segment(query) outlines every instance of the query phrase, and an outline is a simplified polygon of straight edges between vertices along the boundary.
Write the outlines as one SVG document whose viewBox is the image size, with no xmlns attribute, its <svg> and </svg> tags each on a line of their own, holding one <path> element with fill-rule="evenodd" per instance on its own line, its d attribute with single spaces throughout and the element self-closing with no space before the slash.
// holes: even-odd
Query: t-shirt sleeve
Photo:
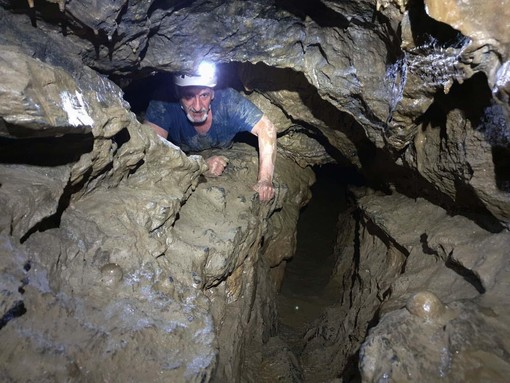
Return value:
<svg viewBox="0 0 510 383">
<path fill-rule="evenodd" d="M 145 114 L 145 119 L 150 122 L 162 128 L 167 131 L 169 131 L 167 112 L 164 101 L 155 100 L 151 100 Z"/>
<path fill-rule="evenodd" d="M 255 125 L 259 122 L 263 115 L 263 113 L 256 105 L 233 89 L 228 89 L 226 94 L 227 98 L 227 103 L 229 110 L 229 115 L 231 119 L 233 127 L 235 127 L 238 132 L 247 131 L 251 131 Z"/>
</svg>

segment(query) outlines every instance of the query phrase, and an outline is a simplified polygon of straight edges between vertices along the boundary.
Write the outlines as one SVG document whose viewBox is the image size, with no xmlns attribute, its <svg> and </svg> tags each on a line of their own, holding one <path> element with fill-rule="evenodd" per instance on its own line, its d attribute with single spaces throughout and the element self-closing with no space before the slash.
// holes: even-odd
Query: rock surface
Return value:
<svg viewBox="0 0 510 383">
<path fill-rule="evenodd" d="M 449 382 L 486 380 L 502 383 L 509 363 L 505 356 L 508 351 L 504 338 L 509 319 L 505 294 L 507 265 L 506 249 L 510 242 L 509 233 L 491 234 L 462 216 L 450 216 L 442 209 L 422 199 L 413 200 L 399 194 L 385 195 L 359 193 L 359 209 L 351 218 L 345 217 L 346 229 L 337 242 L 339 257 L 331 287 L 344 292 L 337 304 L 329 308 L 307 333 L 307 342 L 302 358 L 308 381 L 326 381 L 342 374 L 346 377 L 355 375 L 358 364 L 363 382 L 419 380 L 429 382 L 444 380 Z M 360 345 L 359 362 L 347 359 Z M 492 306 L 498 300 L 498 308 Z"/>
<path fill-rule="evenodd" d="M 261 342 L 268 338 L 276 316 L 271 304 L 277 283 L 270 278 L 270 269 L 293 255 L 293 233 L 299 209 L 310 197 L 308 188 L 313 178 L 311 170 L 305 170 L 281 156 L 275 180 L 279 192 L 271 204 L 261 204 L 251 187 L 256 181 L 257 153 L 252 147 L 243 145 L 229 151 L 230 165 L 224 177 L 206 180 L 201 174 L 207 169 L 201 156 L 187 156 L 175 146 L 156 137 L 149 128 L 142 126 L 128 109 L 119 89 L 93 72 L 76 80 L 60 68 L 46 65 L 13 47 L 3 53 L 10 67 L 23 70 L 24 87 L 8 86 L 1 95 L 3 105 L 13 105 L 23 99 L 28 109 L 42 112 L 33 116 L 12 113 L 16 108 L 6 109 L 3 120 L 8 128 L 2 141 L 3 147 L 0 184 L 2 249 L 2 328 L 0 336 L 5 347 L 0 358 L 2 379 L 8 381 L 109 380 L 206 381 L 217 375 L 219 379 L 233 380 L 240 374 L 241 351 L 247 343 Z M 82 95 L 69 105 L 68 114 L 55 119 L 56 112 L 43 106 L 45 102 L 57 111 L 66 110 L 66 100 L 58 96 L 64 92 Z M 33 80 L 42 70 L 51 86 L 42 87 L 40 81 Z M 271 239 L 264 248 L 278 247 L 279 251 L 268 250 L 261 259 L 264 235 Z M 76 110 L 89 118 L 85 121 L 71 119 Z M 60 149 L 58 145 L 75 144 L 81 140 L 90 144 Z M 59 156 L 75 149 L 82 149 L 73 156 Z M 68 141 L 70 135 L 80 135 L 81 139 Z M 279 215 L 293 218 L 288 224 Z M 31 95 L 45 92 L 44 99 Z M 255 336 L 262 327 L 267 334 Z M 96 87 L 98 92 L 84 91 Z"/>
<path fill-rule="evenodd" d="M 0 1 L 0 246 L 1 266 L 0 377 L 6 381 L 232 381 L 253 379 L 262 366 L 268 382 L 279 376 L 292 381 L 318 381 L 357 376 L 366 381 L 415 379 L 421 381 L 504 381 L 508 371 L 507 249 L 510 214 L 509 67 L 508 63 L 507 2 L 411 0 L 347 1 L 197 1 L 193 2 L 72 0 Z M 256 178 L 257 150 L 241 142 L 228 151 L 230 162 L 226 175 L 217 179 L 203 177 L 206 166 L 201 156 L 189 156 L 143 127 L 122 92 L 136 82 L 148 81 L 155 72 L 190 72 L 204 59 L 220 64 L 221 86 L 235 84 L 275 122 L 279 137 L 275 200 L 261 205 L 251 187 Z M 329 288 L 340 297 L 306 333 L 304 351 L 297 358 L 279 337 L 275 299 L 287 261 L 295 253 L 298 212 L 308 202 L 314 177 L 310 167 L 332 162 L 354 167 L 375 191 L 353 193 L 354 210 L 339 217 L 338 264 Z M 430 317 L 424 306 L 437 310 Z"/>
</svg>

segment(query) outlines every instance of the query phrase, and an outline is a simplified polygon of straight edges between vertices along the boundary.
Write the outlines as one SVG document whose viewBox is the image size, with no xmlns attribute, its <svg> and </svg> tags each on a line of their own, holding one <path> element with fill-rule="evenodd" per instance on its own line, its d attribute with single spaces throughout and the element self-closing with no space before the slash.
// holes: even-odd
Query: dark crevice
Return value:
<svg viewBox="0 0 510 383">
<path fill-rule="evenodd" d="M 342 29 L 346 29 L 350 24 L 350 20 L 345 16 L 331 8 L 326 6 L 322 1 L 314 0 L 277 0 L 276 3 L 277 7 L 284 9 L 291 13 L 302 20 L 304 20 L 308 17 L 322 27 L 334 27 Z"/>
<path fill-rule="evenodd" d="M 359 346 L 356 351 L 348 357 L 345 367 L 340 376 L 345 382 L 354 383 L 362 382 L 359 365 L 360 351 L 360 347 Z M 373 328 L 379 323 L 381 310 L 381 305 L 375 311 L 371 319 L 367 323 L 366 331 L 365 332 L 364 337 L 365 339 L 369 336 L 369 331 Z"/>
<path fill-rule="evenodd" d="M 78 161 L 82 154 L 92 152 L 94 136 L 90 133 L 85 135 L 79 134 L 70 134 L 59 137 L 21 138 L 10 138 L 0 137 L 0 163 L 21 164 L 40 166 L 58 166 L 73 163 Z"/>
<path fill-rule="evenodd" d="M 115 134 L 113 138 L 113 142 L 117 144 L 117 146 L 116 150 L 118 151 L 125 143 L 129 142 L 130 138 L 131 138 L 129 132 L 127 128 L 122 128 L 119 132 Z"/>
<path fill-rule="evenodd" d="M 25 272 L 28 272 L 31 268 L 31 263 L 32 262 L 28 261 L 24 264 L 23 268 Z"/>
<path fill-rule="evenodd" d="M 354 300 L 353 294 L 354 292 L 353 288 L 355 285 L 356 281 L 359 281 L 359 272 L 361 256 L 361 222 L 362 212 L 359 208 L 353 211 L 353 217 L 355 222 L 354 239 L 354 243 L 353 262 L 354 262 L 351 279 L 351 284 L 349 292 L 349 306 L 352 307 Z"/>
<path fill-rule="evenodd" d="M 142 159 L 138 161 L 133 167 L 129 169 L 129 173 L 127 174 L 131 175 L 135 174 L 138 170 L 139 168 L 145 164 L 145 160 Z"/>
<path fill-rule="evenodd" d="M 327 310 L 337 303 L 339 291 L 330 285 L 338 254 L 335 250 L 339 228 L 338 217 L 357 213 L 347 192 L 347 185 L 352 184 L 360 185 L 361 181 L 358 174 L 350 169 L 333 164 L 314 167 L 318 181 L 311 188 L 312 198 L 309 204 L 302 209 L 298 222 L 296 251 L 293 258 L 287 264 L 281 290 L 278 299 L 279 325 L 279 337 L 285 341 L 294 355 L 299 359 L 306 353 L 304 344 L 318 337 L 327 341 L 331 335 L 329 326 L 316 326 L 327 314 Z M 359 238 L 357 236 L 357 267 L 359 268 L 360 247 Z M 307 363 L 305 357 L 300 363 Z"/>
<path fill-rule="evenodd" d="M 428 243 L 428 235 L 425 233 L 423 233 L 420 237 L 420 242 L 422 245 L 422 250 L 424 254 L 426 254 L 438 256 L 438 252 L 434 250 L 431 248 L 430 247 Z"/>
<path fill-rule="evenodd" d="M 143 121 L 147 107 L 152 99 L 166 99 L 174 97 L 173 92 L 174 85 L 173 84 L 172 73 L 158 72 L 146 76 L 142 73 L 138 74 L 142 77 L 135 77 L 129 80 L 127 85 L 123 86 L 124 98 L 130 105 L 132 112 L 136 114 L 139 120 Z M 122 79 L 111 79 L 121 85 L 122 85 Z"/>
<path fill-rule="evenodd" d="M 510 193 L 510 147 L 492 146 L 492 152 L 493 162 L 495 167 L 495 171 L 496 185 L 498 189 L 506 193 Z"/>
<path fill-rule="evenodd" d="M 23 315 L 27 312 L 23 301 L 16 301 L 13 305 L 0 319 L 0 330 L 10 321 Z"/>
<path fill-rule="evenodd" d="M 338 381 L 349 383 L 358 383 L 362 381 L 359 366 L 359 349 L 354 353 L 347 358 L 345 367 L 341 374 L 337 377 L 342 379 Z"/>
<path fill-rule="evenodd" d="M 163 11 L 167 11 L 171 10 L 174 12 L 181 9 L 186 7 L 192 4 L 193 0 L 157 0 L 152 3 L 147 12 L 147 16 L 150 18 L 154 12 L 158 10 Z"/>
<path fill-rule="evenodd" d="M 386 246 L 386 248 L 394 247 L 396 249 L 401 253 L 407 258 L 410 252 L 404 247 L 398 243 L 386 233 L 376 224 L 369 218 L 367 216 L 364 226 L 371 235 L 376 237 L 380 239 Z"/>
<path fill-rule="evenodd" d="M 59 10 L 59 5 L 55 2 L 48 2 L 34 1 L 34 7 L 30 8 L 27 0 L 12 0 L 7 2 L 8 4 L 2 6 L 13 13 L 18 14 L 20 13 L 29 15 L 33 27 L 37 27 L 37 21 L 42 19 L 49 24 L 55 24 L 57 25 L 65 19 L 65 14 Z"/>
<path fill-rule="evenodd" d="M 305 323 L 320 314 L 319 307 L 325 308 L 331 297 L 327 297 L 326 287 L 336 262 L 334 251 L 334 246 L 337 234 L 336 223 L 339 213 L 345 209 L 345 183 L 350 176 L 347 170 L 332 164 L 314 168 L 317 175 L 317 181 L 312 187 L 312 198 L 309 204 L 302 209 L 297 226 L 297 243 L 294 257 L 287 263 L 285 276 L 283 280 L 279 298 L 280 306 L 279 310 L 282 324 L 290 327 L 295 331 L 301 331 Z M 333 196 L 337 196 L 336 200 L 332 200 Z"/>
<path fill-rule="evenodd" d="M 480 294 L 485 294 L 485 289 L 482 284 L 480 279 L 473 271 L 468 269 L 457 262 L 450 257 L 449 257 L 445 264 L 446 267 L 452 270 L 464 278 L 464 280 L 471 284 Z"/>
<path fill-rule="evenodd" d="M 452 45 L 452 42 L 458 41 L 461 33 L 449 25 L 436 20 L 428 15 L 424 2 L 424 0 L 417 0 L 409 2 L 408 12 L 415 46 L 425 46 L 429 45 L 431 41 L 436 41 L 437 46 L 448 47 Z"/>
<path fill-rule="evenodd" d="M 477 130 L 483 133 L 486 140 L 491 144 L 492 160 L 494 165 L 495 179 L 497 188 L 506 193 L 510 192 L 510 127 L 508 123 L 509 118 L 503 106 L 495 103 L 492 103 L 483 110 L 483 114 L 477 127 Z"/>
</svg>

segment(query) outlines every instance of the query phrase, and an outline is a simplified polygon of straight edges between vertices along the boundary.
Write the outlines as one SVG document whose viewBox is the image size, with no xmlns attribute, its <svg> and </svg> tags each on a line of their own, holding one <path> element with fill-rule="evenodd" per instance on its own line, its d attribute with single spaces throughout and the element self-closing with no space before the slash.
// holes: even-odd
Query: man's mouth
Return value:
<svg viewBox="0 0 510 383">
<path fill-rule="evenodd" d="M 188 119 L 189 119 L 194 123 L 200 123 L 204 122 L 207 118 L 207 114 L 208 112 L 206 108 L 197 111 L 193 109 L 189 108 L 191 109 L 188 109 Z"/>
</svg>

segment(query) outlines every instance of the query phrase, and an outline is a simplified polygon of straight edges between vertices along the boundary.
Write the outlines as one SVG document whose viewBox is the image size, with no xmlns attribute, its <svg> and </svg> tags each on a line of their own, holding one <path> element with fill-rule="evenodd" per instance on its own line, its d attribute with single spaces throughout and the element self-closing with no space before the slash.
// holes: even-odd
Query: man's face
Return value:
<svg viewBox="0 0 510 383">
<path fill-rule="evenodd" d="M 207 119 L 210 108 L 210 104 L 214 97 L 214 90 L 208 87 L 190 86 L 188 87 L 183 87 L 181 91 L 181 96 L 180 98 L 181 106 L 190 122 L 194 124 L 203 124 Z"/>
</svg>

